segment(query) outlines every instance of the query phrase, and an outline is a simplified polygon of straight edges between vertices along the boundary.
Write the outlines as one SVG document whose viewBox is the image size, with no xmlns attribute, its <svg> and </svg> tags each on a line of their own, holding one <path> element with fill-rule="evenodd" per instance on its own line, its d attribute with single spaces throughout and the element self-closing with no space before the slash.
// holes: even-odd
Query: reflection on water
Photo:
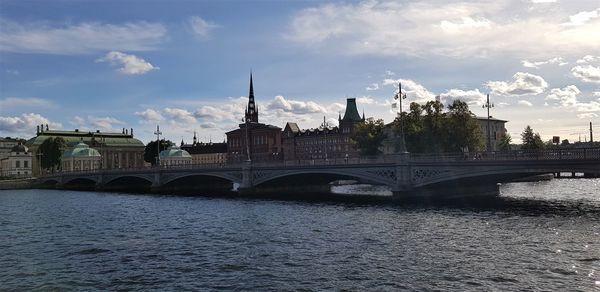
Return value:
<svg viewBox="0 0 600 292">
<path fill-rule="evenodd" d="M 501 187 L 501 196 L 493 199 L 433 203 L 395 204 L 383 196 L 359 197 L 335 196 L 306 200 L 288 200 L 138 195 L 86 192 L 32 190 L 0 191 L 0 290 L 247 290 L 274 291 L 304 289 L 313 290 L 508 290 L 590 291 L 600 290 L 600 179 L 563 179 L 543 182 L 506 184 Z"/>
</svg>

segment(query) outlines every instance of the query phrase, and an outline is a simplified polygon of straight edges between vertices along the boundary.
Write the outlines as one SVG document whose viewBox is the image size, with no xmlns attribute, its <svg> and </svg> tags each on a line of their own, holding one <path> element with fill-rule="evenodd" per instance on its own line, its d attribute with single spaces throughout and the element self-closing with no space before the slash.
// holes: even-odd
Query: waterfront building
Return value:
<svg viewBox="0 0 600 292">
<path fill-rule="evenodd" d="M 339 126 L 335 127 L 331 127 L 325 124 L 316 129 L 311 129 L 301 130 L 296 123 L 288 122 L 283 130 L 282 139 L 282 143 L 284 151 L 284 158 L 286 161 L 326 159 L 354 158 L 359 156 L 359 152 L 353 146 L 351 138 L 354 132 L 355 125 L 359 123 L 364 123 L 364 116 L 361 118 L 358 112 L 355 98 L 348 98 L 346 102 L 346 109 L 343 117 L 338 117 Z"/>
<path fill-rule="evenodd" d="M 168 148 L 160 152 L 159 157 L 160 165 L 168 167 L 169 166 L 175 166 L 190 165 L 192 162 L 192 157 L 187 151 L 183 150 L 176 146 L 171 146 Z"/>
<path fill-rule="evenodd" d="M 65 151 L 73 147 L 82 142 L 95 149 L 100 153 L 101 157 L 100 168 L 105 169 L 132 168 L 143 167 L 144 163 L 143 157 L 145 146 L 140 140 L 134 138 L 133 129 L 123 129 L 121 133 L 116 133 L 102 132 L 98 130 L 94 132 L 90 131 L 80 131 L 78 128 L 73 131 L 68 131 L 50 130 L 47 125 L 41 125 L 37 130 L 36 136 L 25 142 L 33 154 L 33 171 L 35 176 L 40 172 L 39 160 L 42 153 L 38 153 L 39 147 L 46 139 L 60 137 L 65 140 L 66 146 Z"/>
<path fill-rule="evenodd" d="M 0 177 L 28 177 L 32 176 L 32 154 L 27 147 L 20 142 L 16 142 L 18 143 L 12 147 L 10 151 L 6 157 L 0 159 Z"/>
<path fill-rule="evenodd" d="M 490 145 L 491 147 L 490 151 L 498 151 L 498 144 L 502 139 L 508 132 L 505 125 L 508 121 L 494 118 L 490 116 L 489 120 L 489 124 L 490 130 L 489 129 Z M 484 138 L 485 145 L 487 145 L 488 134 L 488 119 L 485 117 L 477 117 L 477 120 L 483 134 Z"/>
<path fill-rule="evenodd" d="M 185 144 L 182 139 L 180 149 L 187 151 L 191 155 L 192 159 L 192 164 L 198 165 L 211 164 L 225 164 L 227 161 L 227 144 L 225 141 L 221 143 L 214 143 L 211 141 L 207 143 L 199 142 L 197 140 L 196 134 L 194 131 L 193 144 Z"/>
<path fill-rule="evenodd" d="M 101 154 L 95 149 L 90 147 L 86 144 L 82 142 L 78 142 L 75 146 L 64 151 L 61 157 L 61 163 L 62 167 L 61 170 L 66 172 L 75 171 L 90 171 L 100 169 L 101 158 Z"/>
<path fill-rule="evenodd" d="M 245 161 L 249 159 L 255 162 L 280 161 L 283 157 L 282 151 L 281 132 L 281 128 L 271 125 L 259 123 L 258 109 L 256 105 L 254 96 L 252 74 L 250 78 L 249 98 L 247 107 L 245 111 L 244 123 L 239 124 L 239 128 L 226 133 L 227 139 L 227 162 L 238 162 Z"/>
<path fill-rule="evenodd" d="M 0 159 L 2 159 L 8 157 L 13 147 L 19 144 L 19 142 L 24 142 L 24 139 L 23 141 L 19 139 L 8 137 L 0 137 Z"/>
</svg>

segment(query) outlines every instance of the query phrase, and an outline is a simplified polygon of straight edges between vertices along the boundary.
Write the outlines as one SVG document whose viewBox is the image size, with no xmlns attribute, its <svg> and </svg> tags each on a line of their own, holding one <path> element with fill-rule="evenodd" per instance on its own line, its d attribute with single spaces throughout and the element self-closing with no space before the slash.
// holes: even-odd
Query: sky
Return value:
<svg viewBox="0 0 600 292">
<path fill-rule="evenodd" d="M 515 143 L 520 143 L 520 134 L 528 124 L 546 140 L 556 136 L 573 141 L 589 139 L 589 123 L 593 122 L 599 140 L 600 112 L 600 0 L 396 1 L 157 1 L 76 0 L 60 1 L 0 0 L 0 136 L 28 138 L 35 136 L 36 125 L 47 124 L 54 129 L 122 132 L 122 128 L 133 128 L 135 136 L 145 142 L 156 138 L 153 134 L 158 124 L 167 140 L 190 143 L 195 130 L 201 142 L 219 142 L 241 122 L 248 95 L 249 77 L 252 71 L 260 122 L 284 127 L 286 122 L 296 122 L 302 128 L 318 128 L 325 118 L 335 126 L 340 112 L 343 116 L 346 98 L 357 98 L 359 113 L 392 122 L 398 111 L 391 106 L 399 81 L 408 97 L 402 102 L 405 110 L 410 102 L 424 103 L 439 96 L 446 105 L 456 98 L 466 101 L 477 116 L 487 116 L 483 107 L 488 93 L 493 104 L 489 115 L 509 121 L 506 126 Z"/>
</svg>

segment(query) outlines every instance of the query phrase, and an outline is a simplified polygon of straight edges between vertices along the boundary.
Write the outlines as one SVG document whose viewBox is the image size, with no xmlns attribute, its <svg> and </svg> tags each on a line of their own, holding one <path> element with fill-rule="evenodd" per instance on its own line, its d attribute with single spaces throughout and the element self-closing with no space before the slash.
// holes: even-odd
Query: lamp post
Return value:
<svg viewBox="0 0 600 292">
<path fill-rule="evenodd" d="M 485 104 L 481 106 L 483 107 L 481 108 L 487 108 L 487 151 L 490 152 L 491 150 L 490 123 L 490 108 L 494 107 L 494 104 L 492 103 L 490 104 L 489 98 L 489 94 L 487 94 L 487 99 Z"/>
<path fill-rule="evenodd" d="M 160 135 L 162 135 L 162 133 L 159 129 L 159 125 L 157 125 L 157 129 L 154 133 L 156 136 L 157 134 L 157 154 L 156 159 L 157 167 L 161 166 L 160 165 L 160 160 L 159 156 L 160 152 Z"/>
<path fill-rule="evenodd" d="M 325 161 L 328 161 L 327 146 L 328 146 L 327 139 L 328 123 L 326 122 L 326 118 L 324 115 L 323 125 L 322 123 L 324 135 L 324 145 L 325 149 L 324 153 Z"/>
<path fill-rule="evenodd" d="M 403 125 L 402 110 L 402 99 L 406 99 L 407 97 L 405 93 L 402 93 L 401 87 L 401 83 L 399 83 L 399 92 L 393 98 L 399 100 L 399 109 L 398 113 L 400 124 L 400 129 L 399 146 L 400 147 L 396 148 L 396 152 L 403 153 L 408 153 L 406 147 L 404 133 Z"/>
<path fill-rule="evenodd" d="M 246 144 L 247 158 L 246 162 L 251 162 L 250 145 L 249 146 L 250 141 L 249 136 L 249 126 L 248 117 L 245 117 L 244 122 L 245 120 L 246 140 Z"/>
</svg>

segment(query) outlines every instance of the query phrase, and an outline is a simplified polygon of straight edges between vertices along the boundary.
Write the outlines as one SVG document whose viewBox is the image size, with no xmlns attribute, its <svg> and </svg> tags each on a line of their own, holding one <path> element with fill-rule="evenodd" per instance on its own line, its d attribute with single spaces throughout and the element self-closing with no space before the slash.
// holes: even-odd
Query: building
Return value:
<svg viewBox="0 0 600 292">
<path fill-rule="evenodd" d="M 0 159 L 2 159 L 8 157 L 13 147 L 19 144 L 19 142 L 24 142 L 24 140 L 17 139 L 9 137 L 4 137 L 6 138 L 0 138 Z"/>
<path fill-rule="evenodd" d="M 32 154 L 27 147 L 20 142 L 18 144 L 13 146 L 10 151 L 6 157 L 0 159 L 0 177 L 28 177 L 32 176 Z"/>
<path fill-rule="evenodd" d="M 205 143 L 197 141 L 196 133 L 194 131 L 193 144 L 185 144 L 182 139 L 180 149 L 187 151 L 191 155 L 192 159 L 192 164 L 198 165 L 213 164 L 223 164 L 227 163 L 227 144 L 225 141 L 221 143 L 212 143 L 212 141 Z"/>
<path fill-rule="evenodd" d="M 123 129 L 121 133 L 114 133 L 102 132 L 98 130 L 94 132 L 88 131 L 80 131 L 78 128 L 73 131 L 66 131 L 52 130 L 48 129 L 48 125 L 41 125 L 38 129 L 35 137 L 29 139 L 26 143 L 33 155 L 33 171 L 35 176 L 40 173 L 39 157 L 42 153 L 38 153 L 38 148 L 46 139 L 60 137 L 66 142 L 66 151 L 82 142 L 95 149 L 101 154 L 100 169 L 130 168 L 143 167 L 144 163 L 143 157 L 145 146 L 140 140 L 134 138 L 133 129 Z"/>
<path fill-rule="evenodd" d="M 283 159 L 281 136 L 281 128 L 271 125 L 259 123 L 258 114 L 258 109 L 256 105 L 254 96 L 252 74 L 250 78 L 249 99 L 247 107 L 245 111 L 244 123 L 239 124 L 239 128 L 226 133 L 227 137 L 227 158 L 228 162 L 238 162 L 250 160 L 257 162 L 278 161 Z"/>
<path fill-rule="evenodd" d="M 498 144 L 504 136 L 508 133 L 505 124 L 509 121 L 497 119 L 490 116 L 489 123 L 489 136 L 491 149 L 489 151 L 498 151 Z M 488 142 L 488 135 L 485 133 L 488 133 L 488 119 L 485 117 L 476 117 L 484 137 L 484 142 L 486 146 Z"/>
<path fill-rule="evenodd" d="M 160 152 L 159 157 L 160 165 L 165 167 L 174 166 L 191 165 L 192 161 L 192 157 L 187 151 L 183 150 L 176 146 L 172 146 Z"/>
<path fill-rule="evenodd" d="M 358 112 L 355 98 L 348 98 L 344 117 L 338 116 L 339 127 L 330 127 L 324 123 L 320 128 L 314 129 L 301 130 L 296 123 L 288 122 L 283 130 L 282 139 L 282 143 L 284 151 L 284 158 L 286 161 L 335 159 L 354 158 L 359 156 L 358 150 L 354 149 L 351 139 L 356 124 L 365 122 L 364 116 L 361 118 Z"/>
<path fill-rule="evenodd" d="M 61 171 L 67 172 L 74 171 L 90 171 L 100 169 L 101 159 L 101 155 L 96 149 L 90 148 L 86 143 L 80 142 L 73 147 L 64 151 L 61 157 Z"/>
</svg>

